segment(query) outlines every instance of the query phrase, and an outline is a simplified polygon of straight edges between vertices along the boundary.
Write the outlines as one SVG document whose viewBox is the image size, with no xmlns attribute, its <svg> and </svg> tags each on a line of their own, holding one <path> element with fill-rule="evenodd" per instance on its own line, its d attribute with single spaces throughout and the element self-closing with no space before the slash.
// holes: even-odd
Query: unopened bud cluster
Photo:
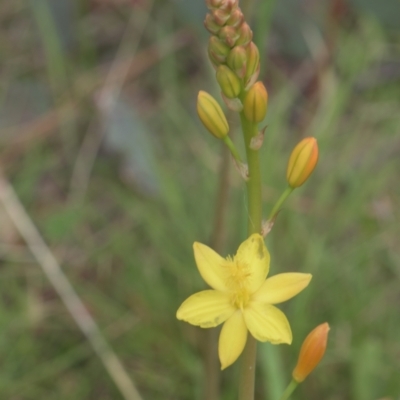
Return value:
<svg viewBox="0 0 400 400">
<path fill-rule="evenodd" d="M 238 0 L 205 0 L 209 10 L 204 23 L 207 29 L 212 35 L 209 40 L 208 49 L 209 58 L 216 70 L 217 80 L 222 91 L 223 97 L 228 107 L 235 111 L 244 111 L 246 118 L 255 123 L 259 122 L 265 117 L 267 106 L 267 92 L 262 82 L 257 82 L 257 89 L 252 91 L 254 85 L 257 80 L 260 69 L 260 61 L 259 50 L 252 40 L 253 34 L 238 4 Z M 247 99 L 249 94 L 251 98 Z"/>
</svg>

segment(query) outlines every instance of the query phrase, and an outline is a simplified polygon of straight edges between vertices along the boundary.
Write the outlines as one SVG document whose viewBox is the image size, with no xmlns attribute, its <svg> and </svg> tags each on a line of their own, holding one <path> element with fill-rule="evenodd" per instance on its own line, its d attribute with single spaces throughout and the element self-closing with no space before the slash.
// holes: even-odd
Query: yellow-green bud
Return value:
<svg viewBox="0 0 400 400">
<path fill-rule="evenodd" d="M 234 47 L 235 44 L 239 37 L 239 34 L 236 29 L 231 26 L 225 25 L 220 31 L 218 37 L 222 40 L 230 47 Z"/>
<path fill-rule="evenodd" d="M 239 78 L 243 78 L 246 72 L 246 66 L 247 58 L 246 51 L 245 47 L 241 46 L 235 46 L 230 52 L 226 60 L 228 65 L 236 74 Z"/>
<path fill-rule="evenodd" d="M 307 137 L 298 143 L 293 150 L 290 156 L 287 168 L 287 181 L 290 187 L 296 188 L 302 185 L 309 177 L 315 168 L 318 160 L 318 147 L 316 139 L 313 137 Z"/>
<path fill-rule="evenodd" d="M 209 94 L 204 91 L 200 91 L 198 95 L 197 104 L 197 110 L 199 117 L 203 124 L 208 130 L 210 133 L 219 139 L 223 139 L 227 135 L 229 131 L 229 126 L 226 117 L 217 101 Z"/>
<path fill-rule="evenodd" d="M 228 45 L 227 45 L 215 36 L 211 36 L 209 39 L 208 50 L 212 58 L 212 61 L 214 61 L 218 64 L 224 63 L 227 59 L 228 56 L 230 52 L 230 49 Z"/>
<path fill-rule="evenodd" d="M 268 94 L 266 89 L 264 85 L 260 80 L 253 85 L 247 93 L 244 99 L 243 108 L 244 113 L 247 120 L 254 123 L 258 123 L 262 121 L 266 114 L 267 110 Z"/>
<path fill-rule="evenodd" d="M 257 47 L 254 42 L 250 42 L 246 49 L 247 53 L 247 57 L 246 72 L 244 79 L 245 84 L 245 88 L 250 88 L 256 81 L 258 77 L 260 69 L 260 58 L 259 51 Z"/>
<path fill-rule="evenodd" d="M 241 25 L 244 20 L 244 16 L 240 9 L 236 9 L 236 10 L 232 12 L 229 18 L 226 22 L 226 24 L 235 28 Z"/>
<path fill-rule="evenodd" d="M 222 91 L 226 97 L 231 99 L 239 96 L 241 89 L 241 84 L 240 80 L 234 72 L 230 68 L 225 65 L 220 65 L 217 70 L 216 74 L 216 78 L 220 86 Z"/>
<path fill-rule="evenodd" d="M 217 24 L 211 14 L 207 14 L 205 19 L 204 21 L 204 25 L 207 30 L 212 34 L 214 35 L 218 34 L 218 33 L 221 28 L 221 26 Z"/>
<path fill-rule="evenodd" d="M 237 0 L 224 0 L 219 7 L 221 9 L 226 10 L 230 13 L 238 8 L 239 1 Z"/>
<path fill-rule="evenodd" d="M 246 22 L 243 22 L 237 30 L 239 37 L 236 42 L 236 45 L 246 46 L 251 42 L 253 35 L 253 33 L 249 26 Z"/>
<path fill-rule="evenodd" d="M 225 1 L 226 0 L 206 0 L 206 4 L 209 9 L 216 8 L 220 7 Z"/>
<path fill-rule="evenodd" d="M 221 9 L 217 9 L 213 11 L 212 10 L 212 15 L 215 22 L 222 27 L 226 22 L 229 19 L 230 15 L 229 11 L 225 11 Z"/>
</svg>

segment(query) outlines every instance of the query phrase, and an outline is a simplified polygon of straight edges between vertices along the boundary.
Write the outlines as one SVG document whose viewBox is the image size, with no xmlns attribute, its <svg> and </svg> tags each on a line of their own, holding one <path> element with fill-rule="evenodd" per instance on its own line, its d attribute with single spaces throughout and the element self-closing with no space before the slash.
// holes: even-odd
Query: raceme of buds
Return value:
<svg viewBox="0 0 400 400">
<path fill-rule="evenodd" d="M 321 360 L 325 352 L 327 344 L 328 333 L 330 329 L 328 323 L 323 323 L 310 332 L 304 341 L 301 347 L 298 362 L 292 374 L 295 381 L 299 383 L 305 380 L 306 377 L 311 373 Z"/>
<path fill-rule="evenodd" d="M 200 91 L 198 95 L 197 104 L 197 110 L 199 117 L 203 124 L 208 130 L 211 134 L 220 139 L 224 138 L 228 134 L 229 130 L 229 126 L 225 116 L 220 106 L 216 100 L 212 96 L 206 92 Z"/>
<path fill-rule="evenodd" d="M 225 65 L 221 65 L 217 68 L 216 77 L 218 82 L 224 95 L 230 99 L 237 98 L 240 93 L 241 89 L 241 83 L 239 79 L 235 73 L 231 69 Z"/>
<path fill-rule="evenodd" d="M 252 86 L 245 96 L 243 104 L 243 108 L 244 114 L 247 120 L 254 123 L 258 123 L 262 121 L 266 114 L 267 110 L 268 94 L 266 89 L 264 85 L 260 80 Z"/>
<path fill-rule="evenodd" d="M 286 177 L 288 183 L 291 188 L 296 188 L 301 186 L 309 177 L 315 168 L 318 160 L 318 149 L 317 140 L 313 137 L 307 137 L 298 143 L 293 150 L 290 156 L 288 164 Z"/>
<path fill-rule="evenodd" d="M 246 48 L 242 46 L 235 46 L 230 52 L 227 58 L 227 63 L 230 68 L 236 73 L 239 78 L 243 78 L 245 76 L 246 70 L 247 57 Z"/>
</svg>

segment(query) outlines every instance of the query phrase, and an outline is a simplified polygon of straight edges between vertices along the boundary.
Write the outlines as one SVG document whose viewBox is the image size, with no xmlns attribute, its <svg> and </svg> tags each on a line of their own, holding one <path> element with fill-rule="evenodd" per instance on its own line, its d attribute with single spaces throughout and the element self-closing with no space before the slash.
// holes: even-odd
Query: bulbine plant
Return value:
<svg viewBox="0 0 400 400">
<path fill-rule="evenodd" d="M 316 139 L 312 137 L 305 138 L 294 148 L 289 158 L 286 177 L 288 186 L 272 209 L 267 219 L 263 220 L 261 189 L 261 172 L 259 159 L 264 139 L 265 128 L 259 126 L 267 114 L 268 93 L 264 83 L 258 80 L 260 69 L 259 49 L 252 40 L 253 34 L 236 0 L 205 0 L 209 11 L 205 19 L 205 26 L 211 34 L 208 45 L 208 56 L 216 72 L 216 79 L 221 90 L 221 96 L 227 108 L 239 114 L 246 154 L 243 158 L 229 135 L 230 128 L 221 105 L 214 97 L 203 91 L 198 92 L 197 109 L 199 117 L 206 129 L 216 138 L 223 141 L 229 150 L 246 186 L 248 219 L 247 239 L 239 245 L 235 255 L 224 258 L 211 248 L 196 241 L 193 246 L 194 256 L 200 275 L 211 288 L 194 294 L 184 301 L 177 311 L 178 319 L 203 328 L 211 328 L 223 324 L 219 338 L 218 353 L 222 369 L 229 367 L 241 356 L 242 367 L 239 382 L 239 400 L 254 400 L 254 393 L 257 341 L 279 344 L 292 344 L 292 333 L 288 319 L 277 305 L 294 297 L 309 285 L 312 275 L 305 273 L 280 273 L 270 276 L 270 255 L 265 243 L 265 236 L 271 231 L 283 203 L 294 190 L 304 184 L 313 172 L 318 160 L 318 148 Z M 298 362 L 293 372 L 293 379 L 282 395 L 282 400 L 287 399 L 295 388 L 317 366 L 325 351 L 329 327 L 326 322 L 312 331 L 303 343 Z"/>
</svg>

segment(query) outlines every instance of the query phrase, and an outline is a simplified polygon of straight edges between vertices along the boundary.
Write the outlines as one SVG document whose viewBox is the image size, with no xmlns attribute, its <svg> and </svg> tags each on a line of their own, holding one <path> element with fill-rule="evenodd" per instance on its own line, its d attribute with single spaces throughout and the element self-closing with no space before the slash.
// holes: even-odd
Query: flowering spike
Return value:
<svg viewBox="0 0 400 400">
<path fill-rule="evenodd" d="M 310 332 L 304 341 L 301 347 L 298 362 L 292 374 L 295 381 L 299 383 L 305 380 L 306 377 L 311 373 L 321 360 L 325 352 L 327 344 L 328 333 L 330 329 L 328 323 L 323 323 Z"/>
<path fill-rule="evenodd" d="M 300 187 L 309 177 L 315 168 L 318 160 L 318 149 L 317 140 L 313 137 L 307 137 L 297 144 L 290 156 L 287 168 L 287 181 L 290 187 L 295 188 Z"/>
<path fill-rule="evenodd" d="M 222 139 L 228 134 L 229 130 L 229 126 L 224 113 L 218 103 L 211 95 L 204 91 L 200 91 L 198 95 L 197 104 L 197 110 L 199 117 L 203 124 L 209 131 L 213 135 L 218 139 Z"/>
<path fill-rule="evenodd" d="M 268 96 L 267 91 L 265 87 L 261 81 L 258 81 L 252 86 L 246 95 L 244 99 L 243 110 L 246 118 L 251 122 L 256 123 L 261 122 L 264 118 L 266 114 L 267 110 L 267 106 Z"/>
</svg>

